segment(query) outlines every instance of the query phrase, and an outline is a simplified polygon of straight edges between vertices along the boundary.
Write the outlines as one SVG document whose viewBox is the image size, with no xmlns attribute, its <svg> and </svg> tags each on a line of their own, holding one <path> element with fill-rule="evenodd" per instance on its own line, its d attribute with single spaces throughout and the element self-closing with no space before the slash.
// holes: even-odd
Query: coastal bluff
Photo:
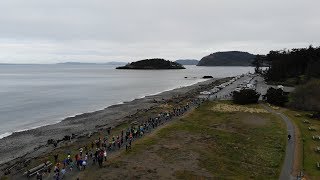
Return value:
<svg viewBox="0 0 320 180">
<path fill-rule="evenodd" d="M 178 63 L 163 59 L 157 58 L 153 58 L 155 59 L 147 59 L 134 62 L 128 64 L 124 66 L 117 67 L 116 69 L 128 69 L 147 70 L 152 70 L 160 69 L 158 70 L 173 69 L 184 69 L 186 68 L 182 65 Z"/>
</svg>

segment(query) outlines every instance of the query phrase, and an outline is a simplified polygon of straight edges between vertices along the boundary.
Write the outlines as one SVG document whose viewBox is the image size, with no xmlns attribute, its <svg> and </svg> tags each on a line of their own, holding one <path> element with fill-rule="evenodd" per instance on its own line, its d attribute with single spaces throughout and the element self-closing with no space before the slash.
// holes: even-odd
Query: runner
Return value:
<svg viewBox="0 0 320 180">
<path fill-rule="evenodd" d="M 42 180 L 42 173 L 41 175 L 38 171 L 37 173 L 37 177 L 36 175 L 37 180 Z"/>
<path fill-rule="evenodd" d="M 55 154 L 54 157 L 55 163 L 59 162 L 58 161 L 58 154 Z"/>
<path fill-rule="evenodd" d="M 84 171 L 86 169 L 86 165 L 87 165 L 86 161 L 82 161 L 82 166 Z"/>
<path fill-rule="evenodd" d="M 106 162 L 107 160 L 107 151 L 105 149 L 103 153 L 104 159 Z"/>
</svg>

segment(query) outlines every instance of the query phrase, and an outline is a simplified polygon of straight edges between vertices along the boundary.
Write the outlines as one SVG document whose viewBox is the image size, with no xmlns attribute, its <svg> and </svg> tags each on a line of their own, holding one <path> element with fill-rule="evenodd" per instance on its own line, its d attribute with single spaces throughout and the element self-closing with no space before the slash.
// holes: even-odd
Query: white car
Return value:
<svg viewBox="0 0 320 180">
<path fill-rule="evenodd" d="M 202 95 L 211 95 L 211 92 L 207 91 L 204 91 L 199 93 Z"/>
<path fill-rule="evenodd" d="M 219 89 L 215 87 L 216 88 L 214 88 L 210 91 L 213 93 L 215 93 L 219 91 Z"/>
<path fill-rule="evenodd" d="M 277 89 L 279 89 L 283 90 L 284 88 L 284 86 L 283 85 L 279 85 L 278 84 Z"/>
</svg>

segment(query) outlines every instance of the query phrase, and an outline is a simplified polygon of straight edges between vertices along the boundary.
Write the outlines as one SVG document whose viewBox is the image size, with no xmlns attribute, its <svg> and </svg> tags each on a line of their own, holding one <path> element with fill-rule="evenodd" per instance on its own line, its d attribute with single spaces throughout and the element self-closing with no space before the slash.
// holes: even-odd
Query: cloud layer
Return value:
<svg viewBox="0 0 320 180">
<path fill-rule="evenodd" d="M 269 50 L 307 46 L 311 44 L 320 46 L 320 10 L 320 1 L 314 0 L 231 0 L 133 0 L 13 0 L 2 0 L 0 4 L 0 63 L 52 63 L 68 61 L 93 62 L 124 61 L 132 61 L 144 58 L 161 57 L 173 60 L 183 58 L 194 58 L 198 59 L 215 51 L 230 50 L 241 50 L 256 53 L 267 53 Z"/>
</svg>

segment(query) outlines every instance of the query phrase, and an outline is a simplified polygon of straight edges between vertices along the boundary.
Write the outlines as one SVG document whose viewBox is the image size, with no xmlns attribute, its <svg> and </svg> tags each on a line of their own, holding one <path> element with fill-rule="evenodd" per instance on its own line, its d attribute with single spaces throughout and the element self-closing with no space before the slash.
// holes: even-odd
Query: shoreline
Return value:
<svg viewBox="0 0 320 180">
<path fill-rule="evenodd" d="M 1 134 L 0 135 L 0 140 L 1 140 L 14 134 L 39 128 L 46 126 L 54 125 L 59 123 L 70 118 L 73 118 L 77 116 L 81 116 L 82 114 L 93 113 L 95 112 L 104 110 L 112 106 L 120 105 L 131 102 L 132 101 L 145 98 L 149 96 L 155 96 L 165 92 L 174 90 L 175 89 L 191 86 L 195 85 L 195 84 L 203 82 L 209 80 L 204 79 L 200 79 L 196 82 L 192 83 L 188 85 L 185 85 L 174 88 L 169 88 L 165 90 L 154 93 L 149 94 L 136 97 L 137 98 L 132 98 L 128 100 L 120 102 L 115 103 L 110 105 L 103 106 L 100 108 L 94 110 L 90 110 L 86 112 L 82 112 L 76 113 L 73 115 L 68 115 L 60 118 L 56 118 L 60 120 L 56 120 L 49 123 L 41 124 L 34 126 L 35 127 L 26 128 L 15 130 L 11 132 L 5 132 Z M 1 162 L 0 160 L 0 164 L 1 166 Z"/>
<path fill-rule="evenodd" d="M 174 97 L 188 94 L 192 91 L 198 91 L 204 88 L 207 88 L 216 81 L 225 79 L 227 78 L 217 78 L 215 79 L 205 80 L 188 86 L 180 87 L 153 95 L 148 95 L 142 98 L 132 100 L 128 102 L 124 102 L 120 104 L 112 105 L 101 110 L 92 112 L 79 114 L 73 117 L 64 118 L 61 122 L 55 124 L 43 126 L 29 130 L 15 133 L 0 140 L 0 151 L 2 152 L 0 155 L 0 169 L 2 169 L 6 166 L 10 166 L 10 164 L 26 159 L 37 157 L 40 153 L 48 152 L 54 148 L 50 146 L 46 146 L 48 139 L 61 139 L 66 135 L 70 135 L 74 133 L 79 135 L 83 135 L 90 132 L 95 132 L 98 128 L 114 127 L 126 121 L 130 117 L 139 111 L 149 109 L 160 104 L 156 101 L 168 100 Z"/>
</svg>

